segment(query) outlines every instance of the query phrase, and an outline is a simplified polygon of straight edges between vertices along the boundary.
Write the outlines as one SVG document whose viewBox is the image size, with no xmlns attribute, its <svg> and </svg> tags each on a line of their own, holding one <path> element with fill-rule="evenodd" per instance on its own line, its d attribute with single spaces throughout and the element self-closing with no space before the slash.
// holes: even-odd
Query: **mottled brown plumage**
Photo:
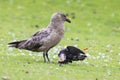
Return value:
<svg viewBox="0 0 120 80">
<path fill-rule="evenodd" d="M 70 23 L 71 21 L 68 19 L 67 18 L 63 13 L 59 12 L 58 12 L 54 14 L 53 14 L 51 18 L 50 23 L 46 28 L 41 30 L 37 32 L 32 36 L 28 39 L 27 40 L 23 40 L 9 43 L 7 44 L 11 46 L 9 47 L 16 47 L 14 48 L 24 49 L 37 52 L 45 52 L 43 53 L 44 61 L 45 63 L 46 61 L 46 56 L 49 62 L 50 62 L 48 55 L 48 52 L 50 49 L 58 44 L 62 38 L 64 34 L 64 22 L 66 21 Z"/>
</svg>

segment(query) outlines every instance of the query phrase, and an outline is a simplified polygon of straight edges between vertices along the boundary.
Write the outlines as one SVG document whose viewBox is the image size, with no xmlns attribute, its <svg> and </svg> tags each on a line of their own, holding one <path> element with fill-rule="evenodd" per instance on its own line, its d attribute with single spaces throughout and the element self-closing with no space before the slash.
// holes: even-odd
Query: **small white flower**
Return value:
<svg viewBox="0 0 120 80">
<path fill-rule="evenodd" d="M 120 64 L 120 61 L 117 62 Z"/>
<path fill-rule="evenodd" d="M 67 38 L 68 42 L 70 39 L 71 38 Z"/>
<path fill-rule="evenodd" d="M 104 62 L 109 62 L 109 60 L 107 59 L 105 59 Z"/>
<path fill-rule="evenodd" d="M 22 50 L 18 49 L 21 54 L 22 52 Z"/>
<path fill-rule="evenodd" d="M 94 65 L 97 67 L 99 67 L 99 65 Z"/>
<path fill-rule="evenodd" d="M 101 57 L 99 56 L 95 57 L 98 59 Z"/>
<path fill-rule="evenodd" d="M 54 60 L 56 57 L 57 59 L 57 55 L 53 55 Z"/>
<path fill-rule="evenodd" d="M 120 53 L 118 53 L 118 56 L 120 56 Z"/>
<path fill-rule="evenodd" d="M 77 43 L 76 45 L 73 46 L 78 47 Z"/>
<path fill-rule="evenodd" d="M 15 35 L 16 34 L 11 34 L 14 39 Z"/>
<path fill-rule="evenodd" d="M 90 57 L 92 56 L 88 53 L 86 53 L 87 58 L 88 57 Z"/>
<path fill-rule="evenodd" d="M 67 72 L 66 68 L 65 70 L 64 68 L 64 72 Z"/>
<path fill-rule="evenodd" d="M 99 52 L 98 55 L 99 53 L 100 58 L 105 58 L 106 57 L 104 53 Z"/>
<path fill-rule="evenodd" d="M 37 56 L 44 56 L 40 53 L 38 53 Z"/>
<path fill-rule="evenodd" d="M 109 70 L 107 70 L 107 74 L 110 75 L 111 75 L 111 71 Z"/>
<path fill-rule="evenodd" d="M 89 63 L 87 61 L 83 61 L 85 62 L 83 63 L 87 65 Z"/>
<path fill-rule="evenodd" d="M 19 53 L 24 56 L 27 54 L 23 53 Z"/>
<path fill-rule="evenodd" d="M 107 47 L 108 48 L 112 45 L 109 44 L 105 46 Z"/>
<path fill-rule="evenodd" d="M 2 80 L 8 80 L 11 79 L 7 76 L 4 76 L 3 75 Z"/>
<path fill-rule="evenodd" d="M 59 70 L 59 68 L 56 68 L 56 70 Z"/>
<path fill-rule="evenodd" d="M 112 51 L 114 50 L 110 50 L 110 53 L 114 52 Z"/>
<path fill-rule="evenodd" d="M 105 64 L 105 66 L 108 66 L 108 64 Z"/>
<path fill-rule="evenodd" d="M 29 54 L 29 56 L 34 56 L 31 54 Z"/>
<path fill-rule="evenodd" d="M 88 27 L 92 25 L 89 21 L 87 24 Z"/>
</svg>

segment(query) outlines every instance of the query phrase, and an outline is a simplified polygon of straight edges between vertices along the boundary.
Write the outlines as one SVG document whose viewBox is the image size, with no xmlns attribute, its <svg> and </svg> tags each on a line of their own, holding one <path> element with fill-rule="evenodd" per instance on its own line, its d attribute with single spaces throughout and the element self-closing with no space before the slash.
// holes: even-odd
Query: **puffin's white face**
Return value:
<svg viewBox="0 0 120 80">
<path fill-rule="evenodd" d="M 64 62 L 66 59 L 66 55 L 63 53 L 61 53 L 59 57 L 58 63 L 59 62 Z"/>
</svg>

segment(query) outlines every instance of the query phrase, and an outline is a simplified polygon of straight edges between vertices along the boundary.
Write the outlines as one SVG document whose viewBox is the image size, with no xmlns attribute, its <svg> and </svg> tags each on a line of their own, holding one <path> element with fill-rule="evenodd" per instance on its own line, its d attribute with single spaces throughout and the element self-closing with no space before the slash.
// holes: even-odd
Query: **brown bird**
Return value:
<svg viewBox="0 0 120 80">
<path fill-rule="evenodd" d="M 64 22 L 66 21 L 70 23 L 72 22 L 66 17 L 66 15 L 60 12 L 56 12 L 58 13 L 54 13 L 51 18 L 49 25 L 45 28 L 37 32 L 29 38 L 25 40 L 22 40 L 9 43 L 7 44 L 11 47 L 15 47 L 15 48 L 28 50 L 36 52 L 43 52 L 44 63 L 45 61 L 46 63 L 46 57 L 49 63 L 50 61 L 50 60 L 48 56 L 48 51 L 55 46 L 60 42 L 64 34 Z"/>
</svg>

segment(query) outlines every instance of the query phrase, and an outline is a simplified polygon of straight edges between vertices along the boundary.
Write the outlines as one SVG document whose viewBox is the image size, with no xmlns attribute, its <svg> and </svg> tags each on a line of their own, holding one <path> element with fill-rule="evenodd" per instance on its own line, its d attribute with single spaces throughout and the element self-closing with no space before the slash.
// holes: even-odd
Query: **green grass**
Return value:
<svg viewBox="0 0 120 80">
<path fill-rule="evenodd" d="M 64 0 L 46 0 L 42 1 L 38 0 L 0 0 L 0 80 L 119 80 L 120 76 L 120 9 L 119 0 Z M 32 53 L 28 51 L 9 48 L 7 47 L 7 43 L 16 40 L 20 40 L 28 38 L 35 32 L 45 27 L 49 23 L 51 15 L 56 12 L 59 12 L 57 11 L 65 12 L 63 13 L 68 13 L 70 18 L 71 18 L 72 24 L 66 23 L 65 22 L 66 32 L 64 36 L 64 37 L 60 43 L 54 48 L 49 51 L 50 59 L 56 64 L 50 63 L 43 63 L 43 60 L 42 53 Z M 60 67 L 57 63 L 58 58 L 57 55 L 61 47 L 67 46 L 68 45 L 74 45 L 79 47 L 80 49 L 89 48 L 87 51 L 85 51 L 88 56 L 88 58 L 82 62 L 74 62 L 71 64 L 67 64 L 62 67 Z M 75 14 L 75 18 L 73 20 L 72 16 L 73 12 Z M 35 25 L 39 25 L 39 28 L 36 28 Z"/>
</svg>

